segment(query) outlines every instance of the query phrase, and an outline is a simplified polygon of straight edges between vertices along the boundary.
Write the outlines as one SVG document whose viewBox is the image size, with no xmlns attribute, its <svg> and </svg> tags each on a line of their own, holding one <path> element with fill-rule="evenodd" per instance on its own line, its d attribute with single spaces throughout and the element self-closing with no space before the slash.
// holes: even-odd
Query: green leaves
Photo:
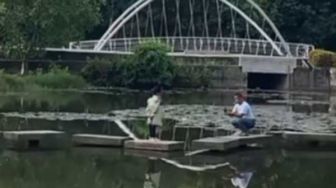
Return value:
<svg viewBox="0 0 336 188">
<path fill-rule="evenodd" d="M 323 48 L 336 49 L 336 26 L 335 22 L 336 18 L 336 2 L 329 0 L 322 0 L 318 1 L 314 0 L 276 0 L 272 1 L 268 0 L 258 0 L 263 2 L 263 7 L 278 27 L 284 36 L 288 41 L 297 42 L 311 43 L 319 47 Z"/>
<path fill-rule="evenodd" d="M 312 51 L 310 54 L 310 62 L 316 66 L 321 67 L 336 67 L 336 53 L 329 51 L 319 49 Z"/>
<path fill-rule="evenodd" d="M 80 40 L 85 38 L 85 34 L 100 22 L 100 10 L 101 0 L 56 0 L 36 0 L 32 1 L 28 0 L 3 0 L 3 2 L 0 6 L 0 24 L 4 26 L 0 28 L 3 30 L 1 44 L 6 50 L 8 57 L 23 60 L 36 56 L 39 51 L 45 47 L 59 47 L 66 46 L 71 40 Z"/>
<path fill-rule="evenodd" d="M 132 83 L 132 87 L 136 87 L 145 88 L 149 89 L 158 84 L 161 84 L 167 86 L 171 86 L 173 81 L 174 73 L 174 67 L 171 61 L 170 57 L 167 56 L 168 48 L 164 45 L 158 42 L 145 42 L 139 45 L 139 47 L 135 50 L 135 54 L 130 60 L 134 65 L 130 71 L 132 71 L 132 75 L 134 82 Z"/>
<path fill-rule="evenodd" d="M 88 65 L 83 68 L 82 74 L 88 82 L 96 86 L 115 86 L 128 87 L 140 89 L 150 89 L 158 84 L 162 84 L 168 87 L 171 87 L 175 72 L 175 67 L 172 63 L 170 57 L 167 56 L 167 47 L 159 43 L 153 42 L 145 42 L 136 49 L 134 55 L 126 57 L 118 57 L 116 56 L 112 59 L 95 59 L 90 61 Z"/>
</svg>

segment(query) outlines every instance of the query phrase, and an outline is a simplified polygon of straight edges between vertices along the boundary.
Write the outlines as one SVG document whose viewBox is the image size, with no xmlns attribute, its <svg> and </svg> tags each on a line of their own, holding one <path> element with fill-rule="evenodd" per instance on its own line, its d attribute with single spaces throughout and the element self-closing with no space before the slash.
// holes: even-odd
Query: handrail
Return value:
<svg viewBox="0 0 336 188">
<path fill-rule="evenodd" d="M 181 37 L 173 36 L 171 37 L 158 37 L 154 39 L 157 41 L 161 41 L 168 44 L 172 45 L 171 52 L 183 52 L 187 53 L 189 52 L 218 53 L 247 54 L 256 55 L 281 56 L 281 54 L 273 54 L 272 47 L 268 41 L 257 39 L 232 38 L 218 37 Z M 103 51 L 111 51 L 130 52 L 140 43 L 147 40 L 154 40 L 150 37 L 146 38 L 115 38 L 108 41 L 111 45 L 106 47 L 101 50 Z M 287 43 L 287 45 L 291 51 L 294 57 L 298 57 L 308 59 L 310 51 L 314 50 L 315 47 L 312 45 L 301 43 Z M 68 45 L 70 49 L 78 49 L 93 50 L 97 44 L 98 40 L 90 40 L 86 41 L 72 42 Z M 202 41 L 209 41 L 206 49 L 201 45 Z M 283 42 L 275 42 L 274 44 L 280 47 L 283 46 Z M 199 45 L 198 47 L 190 46 L 190 44 L 194 44 Z M 180 44 L 186 44 L 181 46 Z"/>
</svg>

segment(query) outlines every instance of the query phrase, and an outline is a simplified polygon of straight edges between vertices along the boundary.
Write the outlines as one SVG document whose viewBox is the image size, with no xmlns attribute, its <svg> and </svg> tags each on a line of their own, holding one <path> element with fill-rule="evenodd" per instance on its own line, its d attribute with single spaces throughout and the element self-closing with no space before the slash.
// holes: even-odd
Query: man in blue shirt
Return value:
<svg viewBox="0 0 336 188">
<path fill-rule="evenodd" d="M 238 129 L 236 133 L 234 134 L 235 136 L 242 135 L 248 135 L 248 131 L 253 128 L 255 127 L 255 117 L 252 110 L 251 106 L 245 101 L 245 98 L 242 93 L 236 93 L 234 97 L 235 101 L 235 105 L 232 110 L 228 115 L 235 118 L 232 122 L 232 125 L 237 129 Z"/>
</svg>

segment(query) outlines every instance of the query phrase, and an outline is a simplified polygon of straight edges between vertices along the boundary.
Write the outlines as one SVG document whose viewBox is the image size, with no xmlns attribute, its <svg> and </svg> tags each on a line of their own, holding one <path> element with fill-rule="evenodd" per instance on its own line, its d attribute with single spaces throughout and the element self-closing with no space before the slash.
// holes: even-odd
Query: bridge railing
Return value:
<svg viewBox="0 0 336 188">
<path fill-rule="evenodd" d="M 148 41 L 159 41 L 166 44 L 170 47 L 171 52 L 175 53 L 196 54 L 239 54 L 244 55 L 267 56 L 280 56 L 268 41 L 262 40 L 235 38 L 200 37 L 161 37 L 157 38 L 118 38 L 109 40 L 102 50 L 102 51 L 131 52 L 141 43 Z M 310 51 L 314 49 L 313 45 L 298 43 L 287 43 L 285 47 L 282 42 L 276 42 L 276 45 L 284 52 L 285 56 L 291 56 L 308 60 Z M 94 48 L 98 42 L 97 40 L 87 41 L 71 42 L 69 46 L 70 49 L 85 50 L 94 50 Z M 286 54 L 286 48 L 290 49 L 290 54 Z"/>
</svg>

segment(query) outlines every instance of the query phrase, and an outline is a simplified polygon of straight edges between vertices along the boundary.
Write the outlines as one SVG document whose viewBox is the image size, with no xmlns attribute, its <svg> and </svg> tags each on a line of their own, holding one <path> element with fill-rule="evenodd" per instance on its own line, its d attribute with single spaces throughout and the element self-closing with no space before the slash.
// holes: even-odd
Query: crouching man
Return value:
<svg viewBox="0 0 336 188">
<path fill-rule="evenodd" d="M 235 119 L 232 121 L 232 125 L 238 130 L 234 133 L 234 136 L 247 136 L 249 130 L 255 127 L 255 123 L 256 121 L 251 106 L 246 102 L 245 98 L 242 93 L 236 93 L 234 97 L 235 103 L 235 104 L 232 110 L 228 115 L 234 118 Z"/>
</svg>

